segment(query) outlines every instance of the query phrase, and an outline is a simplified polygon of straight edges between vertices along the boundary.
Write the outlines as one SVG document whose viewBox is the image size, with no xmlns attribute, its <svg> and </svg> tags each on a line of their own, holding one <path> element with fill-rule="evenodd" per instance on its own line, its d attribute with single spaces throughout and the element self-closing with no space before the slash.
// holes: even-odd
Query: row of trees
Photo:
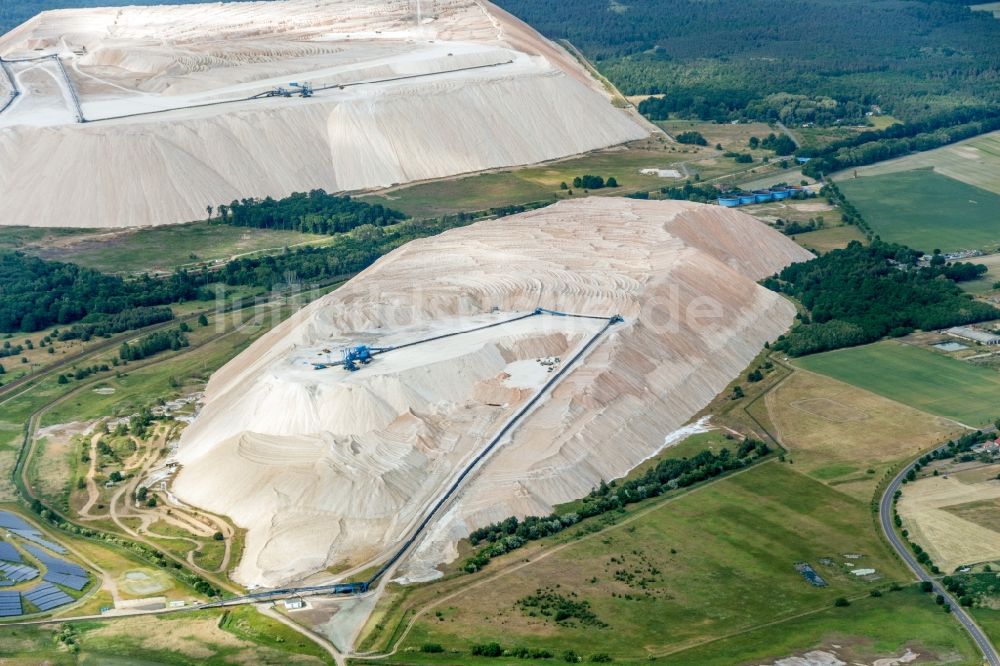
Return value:
<svg viewBox="0 0 1000 666">
<path fill-rule="evenodd" d="M 102 316 L 89 316 L 98 320 L 93 322 L 86 320 L 56 333 L 57 340 L 64 341 L 78 339 L 85 341 L 89 340 L 94 336 L 109 337 L 114 334 L 130 330 L 135 330 L 158 323 L 169 321 L 174 318 L 174 314 L 170 307 L 156 306 L 133 308 L 112 315 Z"/>
<path fill-rule="evenodd" d="M 868 343 L 886 336 L 900 336 L 917 329 L 930 330 L 1000 318 L 1000 310 L 988 304 L 974 300 L 960 289 L 950 277 L 967 274 L 964 268 L 954 269 L 938 266 L 919 268 L 916 263 L 921 253 L 904 246 L 885 243 L 876 239 L 867 247 L 855 240 L 842 250 L 834 250 L 811 261 L 791 265 L 762 283 L 769 288 L 797 298 L 809 314 L 789 334 L 779 337 L 774 348 L 795 356 Z M 978 275 L 981 269 L 973 269 L 970 273 Z"/>
<path fill-rule="evenodd" d="M 294 193 L 284 198 L 245 199 L 218 206 L 218 221 L 235 226 L 246 227 L 289 230 L 317 234 L 334 234 L 346 232 L 364 225 L 385 226 L 407 218 L 402 212 L 377 204 L 373 205 L 353 199 L 349 196 L 330 195 L 320 188 L 306 193 Z M 212 211 L 211 206 L 208 210 L 210 218 Z"/>
<path fill-rule="evenodd" d="M 157 331 L 148 335 L 144 336 L 134 343 L 123 342 L 119 350 L 119 357 L 124 361 L 130 361 L 139 360 L 169 349 L 175 351 L 189 346 L 189 341 L 185 333 L 186 325 L 182 324 L 180 328 L 164 331 Z"/>
<path fill-rule="evenodd" d="M 572 186 L 579 189 L 594 190 L 609 187 L 613 188 L 618 187 L 618 182 L 614 177 L 610 177 L 606 180 L 600 176 L 585 174 L 586 175 L 574 177 L 572 181 Z M 564 186 L 562 189 L 566 189 Z"/>
<path fill-rule="evenodd" d="M 622 482 L 613 481 L 609 484 L 603 482 L 583 499 L 578 510 L 572 513 L 543 516 L 529 516 L 520 521 L 514 516 L 473 531 L 469 537 L 473 545 L 488 544 L 466 561 L 464 568 L 469 572 L 477 571 L 493 558 L 521 547 L 530 541 L 555 534 L 583 519 L 620 509 L 627 505 L 660 495 L 671 490 L 688 486 L 744 466 L 769 453 L 767 444 L 759 440 L 745 439 L 739 446 L 735 454 L 725 447 L 716 454 L 706 450 L 690 458 L 669 458 L 662 460 L 637 478 Z"/>
<path fill-rule="evenodd" d="M 921 121 L 903 124 L 898 123 L 882 130 L 866 131 L 854 137 L 834 142 L 819 150 L 812 150 L 808 156 L 812 158 L 802 169 L 805 175 L 815 178 L 840 170 L 874 163 L 918 151 L 925 151 L 988 132 L 1000 129 L 1000 107 L 971 107 L 940 113 Z"/>
</svg>

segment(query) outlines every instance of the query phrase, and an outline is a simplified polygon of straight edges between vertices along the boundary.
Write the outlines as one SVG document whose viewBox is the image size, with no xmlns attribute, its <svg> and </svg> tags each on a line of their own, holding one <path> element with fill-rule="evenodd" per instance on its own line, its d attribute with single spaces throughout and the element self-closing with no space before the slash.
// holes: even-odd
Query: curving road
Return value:
<svg viewBox="0 0 1000 666">
<path fill-rule="evenodd" d="M 984 655 L 984 662 L 992 666 L 1000 666 L 1000 656 L 990 640 L 953 595 L 942 587 L 921 565 L 897 533 L 893 524 L 893 498 L 899 489 L 906 474 L 913 468 L 917 461 L 913 461 L 900 470 L 887 487 L 879 505 L 879 520 L 888 541 L 907 565 L 916 575 L 920 581 L 931 582 L 934 594 L 941 594 L 951 606 L 952 613 L 968 632 Z"/>
</svg>

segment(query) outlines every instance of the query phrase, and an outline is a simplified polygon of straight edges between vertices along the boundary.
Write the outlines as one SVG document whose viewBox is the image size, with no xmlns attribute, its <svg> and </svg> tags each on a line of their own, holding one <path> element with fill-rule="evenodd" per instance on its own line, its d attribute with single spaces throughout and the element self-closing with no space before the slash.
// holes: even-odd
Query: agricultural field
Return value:
<svg viewBox="0 0 1000 666">
<path fill-rule="evenodd" d="M 925 168 L 859 178 L 845 178 L 837 182 L 841 191 L 858 209 L 872 228 L 883 240 L 903 244 L 928 252 L 938 248 L 945 252 L 966 249 L 995 249 L 1000 247 L 1000 227 L 996 214 L 1000 207 L 1000 195 L 940 174 L 933 170 Z"/>
<path fill-rule="evenodd" d="M 950 145 L 858 168 L 857 172 L 860 178 L 918 169 L 933 168 L 936 173 L 1000 195 L 1000 130 L 975 137 Z M 839 180 L 849 178 L 853 171 L 832 174 Z"/>
<path fill-rule="evenodd" d="M 0 227 L 0 249 L 15 249 L 46 259 L 75 263 L 104 272 L 130 274 L 168 272 L 183 266 L 191 267 L 206 262 L 212 262 L 265 251 L 279 251 L 286 247 L 327 242 L 329 237 L 289 231 L 236 227 L 223 224 L 211 224 L 203 221 L 186 224 L 116 230 L 86 229 L 44 229 L 24 227 Z"/>
<path fill-rule="evenodd" d="M 958 285 L 965 290 L 974 293 L 982 293 L 994 291 L 994 284 L 1000 281 L 1000 253 L 990 255 L 970 258 L 967 261 L 977 264 L 987 265 L 988 270 L 980 279 L 961 283 Z"/>
<path fill-rule="evenodd" d="M 839 350 L 803 357 L 793 361 L 796 366 L 851 384 L 928 413 L 955 420 L 970 426 L 977 426 L 991 422 L 1000 415 L 996 397 L 1000 388 L 1000 373 L 965 363 L 946 356 L 894 341 L 886 341 L 869 345 Z"/>
<path fill-rule="evenodd" d="M 881 396 L 820 374 L 800 370 L 795 372 L 765 396 L 765 400 L 770 418 L 796 469 L 862 501 L 871 499 L 879 482 L 890 467 L 901 460 L 915 457 L 962 430 L 952 421 L 927 414 Z"/>
<path fill-rule="evenodd" d="M 292 629 L 250 607 L 245 606 L 225 611 L 202 611 L 173 615 L 133 617 L 108 621 L 95 620 L 63 624 L 57 623 L 24 627 L 0 627 L 0 659 L 11 664 L 47 663 L 56 664 L 192 664 L 218 665 L 235 663 L 276 664 L 332 664 L 333 660 L 322 648 Z"/>
<path fill-rule="evenodd" d="M 707 645 L 679 652 L 654 663 L 671 664 L 698 664 L 702 666 L 727 666 L 753 659 L 753 663 L 771 663 L 774 658 L 801 657 L 803 662 L 784 661 L 780 663 L 808 663 L 806 654 L 818 659 L 815 650 L 833 656 L 843 663 L 855 664 L 904 663 L 895 659 L 906 656 L 908 649 L 920 663 L 944 662 L 979 666 L 981 656 L 969 637 L 950 616 L 942 612 L 931 596 L 910 588 L 886 593 L 883 597 L 855 599 L 847 608 L 828 608 L 783 622 L 775 627 L 766 627 L 731 636 Z"/>
<path fill-rule="evenodd" d="M 840 225 L 802 234 L 797 234 L 792 238 L 801 246 L 815 253 L 825 253 L 835 249 L 843 249 L 854 240 L 864 244 L 868 241 L 863 234 L 855 225 Z"/>
<path fill-rule="evenodd" d="M 493 562 L 475 578 L 418 587 L 381 624 L 396 622 L 402 608 L 429 602 L 399 647 L 406 659 L 390 658 L 385 663 L 456 663 L 454 653 L 436 656 L 413 651 L 432 642 L 467 656 L 472 644 L 498 641 L 504 645 L 548 650 L 557 656 L 572 649 L 586 659 L 603 652 L 622 664 L 656 659 L 657 663 L 693 663 L 677 656 L 683 651 L 775 621 L 766 632 L 773 637 L 785 634 L 781 620 L 831 608 L 835 597 L 865 597 L 871 589 L 909 578 L 871 530 L 859 530 L 857 525 L 870 524 L 868 503 L 849 497 L 797 472 L 793 465 L 771 461 L 671 499 L 661 500 L 600 531 L 589 529 L 539 542 Z M 858 554 L 857 566 L 875 568 L 880 578 L 873 583 L 850 574 L 844 564 L 844 554 Z M 828 583 L 828 587 L 813 587 L 793 568 L 796 562 L 810 562 Z M 811 646 L 787 645 L 788 651 Z M 456 591 L 433 603 L 450 589 Z M 477 663 L 462 656 L 461 663 Z"/>
<path fill-rule="evenodd" d="M 926 469 L 921 477 L 905 486 L 897 507 L 905 528 L 909 530 L 911 540 L 924 548 L 943 572 L 952 572 L 961 566 L 1000 559 L 1000 526 L 996 518 L 1000 505 L 1000 481 L 996 481 L 997 465 L 988 466 L 989 478 L 963 476 L 955 471 L 970 463 L 950 463 L 935 463 L 930 469 L 940 472 L 935 477 Z"/>
</svg>

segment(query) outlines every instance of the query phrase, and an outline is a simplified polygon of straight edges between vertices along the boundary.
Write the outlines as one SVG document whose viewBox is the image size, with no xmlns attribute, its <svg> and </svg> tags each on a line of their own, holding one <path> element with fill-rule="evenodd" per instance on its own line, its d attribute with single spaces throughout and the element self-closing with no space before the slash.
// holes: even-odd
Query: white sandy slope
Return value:
<svg viewBox="0 0 1000 666">
<path fill-rule="evenodd" d="M 48 11 L 0 38 L 0 55 L 9 59 L 57 52 L 63 58 L 89 119 L 247 97 L 295 81 L 352 86 L 319 92 L 312 98 L 274 98 L 77 125 L 54 62 L 9 65 L 25 93 L 0 117 L 0 201 L 5 202 L 1 225 L 114 227 L 184 222 L 204 218 L 206 207 L 250 196 L 281 196 L 314 188 L 349 191 L 548 160 L 641 138 L 647 134 L 627 112 L 613 108 L 603 90 L 572 57 L 511 16 L 481 0 L 422 0 L 419 25 L 412 2 L 393 0 L 286 0 L 269 2 Z"/>
<path fill-rule="evenodd" d="M 541 356 L 569 356 L 602 322 L 541 316 L 478 333 L 385 354 L 354 375 L 340 369 L 312 370 L 309 363 L 349 342 L 395 345 L 435 332 L 459 330 L 541 306 L 565 311 L 625 317 L 555 389 L 490 459 L 419 552 L 411 577 L 426 577 L 428 568 L 451 556 L 454 541 L 476 526 L 505 517 L 547 512 L 553 504 L 582 496 L 601 480 L 620 476 L 662 447 L 666 436 L 682 425 L 740 373 L 765 343 L 785 331 L 795 315 L 793 306 L 755 281 L 811 254 L 742 212 L 690 203 L 591 198 L 458 229 L 399 248 L 336 291 L 302 309 L 212 376 L 204 409 L 182 438 L 178 454 L 182 468 L 172 488 L 185 501 L 229 516 L 248 531 L 246 550 L 235 576 L 248 585 L 276 585 L 336 563 L 362 564 L 397 544 L 464 461 L 477 452 L 547 376 L 531 366 Z"/>
</svg>

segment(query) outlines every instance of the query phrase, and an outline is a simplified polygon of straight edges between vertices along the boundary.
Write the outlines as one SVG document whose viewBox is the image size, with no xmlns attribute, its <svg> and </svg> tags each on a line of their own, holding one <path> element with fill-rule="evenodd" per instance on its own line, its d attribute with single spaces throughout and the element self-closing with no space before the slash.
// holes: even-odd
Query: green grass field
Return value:
<svg viewBox="0 0 1000 666">
<path fill-rule="evenodd" d="M 697 160 L 704 150 L 650 139 L 623 147 L 599 151 L 582 156 L 535 166 L 470 175 L 401 187 L 359 198 L 370 203 L 378 203 L 398 209 L 416 218 L 431 217 L 463 211 L 470 212 L 494 207 L 568 198 L 568 192 L 559 189 L 561 181 L 571 185 L 574 177 L 588 174 L 616 178 L 621 187 L 597 190 L 590 193 L 612 196 L 640 190 L 651 190 L 683 181 L 639 174 L 642 168 L 671 168 L 680 161 Z M 574 190 L 574 197 L 585 196 L 583 190 Z"/>
<path fill-rule="evenodd" d="M 17 249 L 43 258 L 76 263 L 105 272 L 132 273 L 168 271 L 177 267 L 268 250 L 277 251 L 287 246 L 326 242 L 330 237 L 286 231 L 232 227 L 228 225 L 195 222 L 187 224 L 120 230 L 86 229 L 82 230 L 11 227 L 0 229 L 0 249 Z"/>
<path fill-rule="evenodd" d="M 10 664 L 39 664 L 166 665 L 203 664 L 207 666 L 238 663 L 273 664 L 332 664 L 333 660 L 322 648 L 288 627 L 259 613 L 250 606 L 224 611 L 218 610 L 129 618 L 21 627 L 0 627 L 0 659 Z M 69 649 L 70 642 L 78 646 L 73 650 Z"/>
<path fill-rule="evenodd" d="M 939 174 L 928 168 L 859 178 L 842 178 L 838 184 L 843 193 L 858 209 L 872 228 L 883 240 L 903 244 L 928 252 L 936 248 L 945 251 L 979 248 L 993 248 L 1000 244 L 1000 195 Z"/>
<path fill-rule="evenodd" d="M 1000 416 L 1000 402 L 996 399 L 1000 391 L 1000 373 L 897 342 L 888 341 L 865 346 L 833 351 L 796 359 L 793 363 L 807 370 L 827 375 L 844 382 L 849 383 L 929 413 L 950 418 L 971 426 L 984 425 Z"/>
<path fill-rule="evenodd" d="M 519 550 L 466 581 L 462 592 L 424 614 L 401 645 L 398 655 L 384 663 L 477 663 L 468 657 L 471 645 L 495 640 L 504 645 L 546 649 L 558 656 L 570 648 L 586 658 L 598 653 L 608 653 L 616 663 L 639 663 L 655 657 L 657 663 L 702 663 L 664 656 L 808 612 L 826 613 L 837 596 L 862 597 L 877 585 L 848 574 L 841 553 L 862 553 L 861 562 L 883 574 L 878 586 L 908 577 L 875 534 L 867 503 L 849 497 L 795 471 L 793 466 L 773 461 L 656 505 L 649 511 L 637 510 L 637 516 L 593 535 L 583 527 Z M 560 624 L 542 615 L 532 616 L 517 606 L 517 601 L 547 587 L 576 602 L 587 602 L 600 624 L 570 620 Z M 830 584 L 822 589 L 809 585 L 792 565 L 809 561 Z M 783 638 L 779 650 L 766 653 L 779 658 L 796 649 L 811 649 L 814 639 L 802 632 L 800 643 Z M 757 650 L 789 634 L 782 624 L 773 624 L 756 639 Z M 437 643 L 463 656 L 420 654 L 421 644 Z M 534 562 L 491 580 L 490 572 L 528 559 Z M 911 638 L 902 619 L 896 622 L 895 647 Z M 951 649 L 965 649 L 957 630 L 941 641 Z M 429 601 L 443 593 L 431 584 L 419 592 Z M 865 621 L 857 621 L 855 631 L 866 631 Z M 951 620 L 942 614 L 939 622 L 947 628 Z M 818 563 L 823 556 L 833 559 L 829 566 Z M 887 606 L 894 604 L 892 596 L 880 600 Z"/>
<path fill-rule="evenodd" d="M 987 265 L 988 271 L 979 279 L 961 283 L 958 284 L 963 290 L 975 293 L 989 292 L 993 290 L 993 285 L 1000 281 L 1000 254 L 994 254 L 990 255 L 972 258 L 968 260 L 973 263 Z"/>
<path fill-rule="evenodd" d="M 952 654 L 949 663 L 980 666 L 981 657 L 967 635 L 958 624 L 936 605 L 931 596 L 910 587 L 902 591 L 888 592 L 882 598 L 866 598 L 855 601 L 847 608 L 831 608 L 780 624 L 781 632 L 769 627 L 722 639 L 705 646 L 679 652 L 655 662 L 665 664 L 697 664 L 701 666 L 723 666 L 782 655 L 801 654 L 808 649 L 842 646 L 832 651 L 845 661 L 846 653 L 855 658 L 847 663 L 872 663 L 876 657 L 899 656 L 916 640 L 924 650 L 914 648 L 915 652 L 931 651 Z"/>
<path fill-rule="evenodd" d="M 870 176 L 931 167 L 939 174 L 1000 194 L 1000 131 L 996 131 L 932 150 L 913 154 L 856 169 L 860 176 Z M 833 175 L 839 180 L 852 177 L 853 169 Z"/>
</svg>

